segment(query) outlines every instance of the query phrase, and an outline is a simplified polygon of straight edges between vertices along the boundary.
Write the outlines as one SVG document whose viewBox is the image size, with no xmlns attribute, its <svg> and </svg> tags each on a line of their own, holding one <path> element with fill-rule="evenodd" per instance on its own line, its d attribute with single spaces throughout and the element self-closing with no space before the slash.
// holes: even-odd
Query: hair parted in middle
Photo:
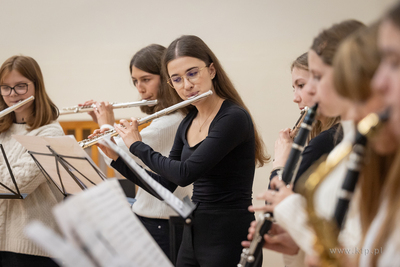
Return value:
<svg viewBox="0 0 400 267">
<path fill-rule="evenodd" d="M 216 74 L 212 81 L 215 92 L 218 96 L 224 99 L 229 99 L 246 110 L 251 115 L 248 109 L 241 98 L 216 56 L 204 42 L 203 40 L 196 36 L 192 35 L 184 35 L 173 41 L 167 49 L 162 61 L 163 63 L 162 70 L 165 74 L 164 76 L 168 78 L 169 77 L 167 67 L 168 63 L 173 60 L 180 57 L 193 57 L 202 60 L 208 67 L 212 62 L 216 70 Z M 266 152 L 265 145 L 258 132 L 255 124 L 254 123 L 255 139 L 255 148 L 256 146 L 255 156 L 257 165 L 261 167 L 270 160 L 270 156 Z M 171 87 L 170 90 L 174 90 Z"/>
<path fill-rule="evenodd" d="M 19 55 L 8 58 L 0 68 L 0 83 L 2 83 L 5 77 L 14 70 L 18 72 L 23 76 L 32 82 L 35 88 L 35 99 L 33 102 L 33 110 L 31 115 L 27 118 L 26 122 L 30 131 L 51 123 L 53 121 L 57 119 L 59 115 L 59 110 L 47 94 L 41 69 L 36 60 L 31 57 Z M 11 112 L 0 119 L 0 133 L 7 131 L 11 126 L 15 119 L 15 113 Z M 0 98 L 0 110 L 7 108 L 7 106 L 2 95 Z"/>
<path fill-rule="evenodd" d="M 130 73 L 132 73 L 132 68 L 133 66 L 145 72 L 160 76 L 160 85 L 158 90 L 157 95 L 158 104 L 153 106 L 141 106 L 140 108 L 142 112 L 149 115 L 173 105 L 178 103 L 182 101 L 178 94 L 177 94 L 175 90 L 170 90 L 165 78 L 163 76 L 161 69 L 161 63 L 162 57 L 166 49 L 165 47 L 158 44 L 151 44 L 139 50 L 132 58 L 129 65 Z M 178 111 L 184 113 L 182 114 L 187 114 L 189 108 L 183 108 Z"/>
</svg>

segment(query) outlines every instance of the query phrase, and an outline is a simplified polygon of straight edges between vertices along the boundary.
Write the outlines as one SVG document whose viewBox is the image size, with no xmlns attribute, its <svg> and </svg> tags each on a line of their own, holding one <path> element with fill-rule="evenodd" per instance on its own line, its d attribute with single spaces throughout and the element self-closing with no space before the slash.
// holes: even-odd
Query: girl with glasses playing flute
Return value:
<svg viewBox="0 0 400 267">
<path fill-rule="evenodd" d="M 136 88 L 142 100 L 158 100 L 158 104 L 154 106 L 141 106 L 141 111 L 149 115 L 180 102 L 181 100 L 176 92 L 168 89 L 168 85 L 165 78 L 161 75 L 161 60 L 166 48 L 160 45 L 153 44 L 139 50 L 131 59 L 129 67 L 133 84 Z M 139 187 L 136 196 L 136 202 L 132 205 L 132 209 L 166 255 L 170 257 L 170 246 L 169 217 L 177 214 L 164 202 L 158 199 Z M 150 125 L 141 130 L 140 134 L 144 142 L 163 155 L 167 156 L 172 147 L 175 135 L 179 125 L 188 110 L 185 108 L 165 116 L 153 120 Z M 95 111 L 89 113 L 93 118 L 101 127 L 101 129 L 108 130 L 112 128 L 115 121 L 113 109 L 108 102 L 95 102 L 97 107 Z M 192 184 L 185 187 L 179 187 L 174 191 L 174 195 L 181 199 L 188 195 L 191 196 L 192 192 Z M 121 138 L 115 137 L 116 143 L 125 150 L 141 165 L 150 171 L 148 167 L 144 166 L 142 161 L 131 153 Z M 176 227 L 176 241 L 179 245 L 181 238 L 183 229 Z M 92 105 L 93 101 L 88 101 L 83 105 Z"/>
<path fill-rule="evenodd" d="M 131 152 L 137 156 L 157 174 L 151 173 L 152 177 L 173 192 L 178 185 L 185 186 L 193 183 L 193 192 L 192 201 L 197 204 L 197 208 L 193 213 L 193 224 L 185 226 L 176 266 L 235 266 L 239 261 L 241 249 L 240 241 L 246 237 L 248 225 L 254 218 L 254 214 L 247 211 L 247 207 L 251 204 L 253 179 L 256 164 L 261 166 L 270 159 L 265 152 L 264 145 L 253 123 L 249 112 L 215 55 L 201 39 L 195 36 L 182 36 L 171 43 L 163 59 L 163 69 L 173 90 L 175 90 L 183 100 L 213 90 L 213 95 L 193 103 L 192 109 L 179 126 L 173 147 L 168 157 L 164 157 L 143 142 L 137 128 L 137 120 L 132 117 L 132 126 L 127 120 L 120 120 L 126 128 L 115 126 L 118 132 Z M 136 178 L 117 155 L 109 153 L 109 157 L 114 159 L 112 165 L 126 177 L 137 182 Z"/>
<path fill-rule="evenodd" d="M 353 32 L 364 27 L 362 23 L 353 20 L 349 20 L 334 25 L 330 28 L 321 32 L 314 40 L 311 48 L 308 53 L 308 62 L 311 75 L 307 85 L 316 92 L 316 100 L 319 104 L 318 109 L 325 117 L 335 117 L 340 116 L 344 134 L 343 139 L 332 151 L 328 157 L 334 158 L 335 153 L 348 144 L 353 142 L 355 134 L 353 121 L 353 106 L 351 101 L 340 96 L 333 85 L 333 60 L 340 43 Z M 281 228 L 278 234 L 289 233 L 290 239 L 286 235 L 285 243 L 280 243 L 278 239 L 268 236 L 264 237 L 267 245 L 275 246 L 281 252 L 296 255 L 292 256 L 285 256 L 285 262 L 287 266 L 304 266 L 305 254 L 314 255 L 313 244 L 314 233 L 307 224 L 307 215 L 305 209 L 305 201 L 301 195 L 293 193 L 291 187 L 287 188 L 276 176 L 271 183 L 272 190 L 268 190 L 259 197 L 271 204 L 260 207 L 250 207 L 250 210 L 255 210 L 267 212 L 273 212 L 277 223 Z M 326 179 L 317 192 L 315 205 L 317 213 L 324 218 L 331 218 L 336 202 L 336 194 L 342 183 L 346 170 L 346 164 L 342 161 Z M 347 244 L 358 244 L 360 234 L 355 227 L 352 237 L 346 239 Z M 301 248 L 297 253 L 293 248 L 293 241 Z M 250 240 L 254 231 L 254 225 L 250 229 Z M 355 225 L 360 225 L 355 218 Z M 279 192 L 274 191 L 279 187 Z"/>
<path fill-rule="evenodd" d="M 58 202 L 62 200 L 62 196 L 54 186 L 48 182 L 24 147 L 14 139 L 11 135 L 46 136 L 60 136 L 64 135 L 62 128 L 56 120 L 59 114 L 57 108 L 46 93 L 42 74 L 39 66 L 33 58 L 24 56 L 13 56 L 5 61 L 0 68 L 0 109 L 2 110 L 34 95 L 34 100 L 18 108 L 0 119 L 0 142 L 3 146 L 18 186 L 21 192 L 29 195 L 23 200 L 14 200 L 0 199 L 0 266 L 58 266 L 49 256 L 26 237 L 22 234 L 24 227 L 32 220 L 41 220 L 49 226 L 55 228 L 56 224 L 51 213 L 52 207 Z M 14 188 L 5 160 L 0 160 L 1 182 L 10 188 Z M 9 193 L 0 186 L 1 193 Z"/>
</svg>

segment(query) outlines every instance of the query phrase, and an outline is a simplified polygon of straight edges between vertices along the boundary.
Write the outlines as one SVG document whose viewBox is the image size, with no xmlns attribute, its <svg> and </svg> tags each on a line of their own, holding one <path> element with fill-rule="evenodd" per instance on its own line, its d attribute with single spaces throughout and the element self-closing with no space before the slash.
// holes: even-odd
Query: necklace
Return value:
<svg viewBox="0 0 400 267">
<path fill-rule="evenodd" d="M 204 121 L 200 126 L 199 128 L 199 132 L 201 132 L 201 129 L 202 127 L 209 118 L 210 117 L 212 113 L 214 113 L 215 110 L 218 105 L 217 103 L 214 108 Z M 197 123 L 200 124 L 200 121 Z M 217 102 L 218 104 L 218 101 Z"/>
</svg>

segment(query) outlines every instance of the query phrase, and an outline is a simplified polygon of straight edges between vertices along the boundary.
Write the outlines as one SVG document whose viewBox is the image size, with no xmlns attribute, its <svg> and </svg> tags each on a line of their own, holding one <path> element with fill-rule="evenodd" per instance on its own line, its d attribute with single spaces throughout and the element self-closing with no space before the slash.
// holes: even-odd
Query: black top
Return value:
<svg viewBox="0 0 400 267">
<path fill-rule="evenodd" d="M 310 140 L 309 144 L 305 148 L 302 154 L 302 159 L 298 170 L 295 179 L 294 184 L 295 186 L 297 181 L 298 181 L 302 174 L 306 172 L 312 165 L 315 162 L 322 156 L 331 152 L 336 145 L 342 140 L 343 134 L 341 128 L 339 130 L 339 124 L 336 124 L 329 129 L 322 132 L 314 138 Z M 272 172 L 270 178 L 271 179 L 277 175 L 276 172 Z"/>
<path fill-rule="evenodd" d="M 253 183 L 255 168 L 255 138 L 253 124 L 248 112 L 231 101 L 225 100 L 217 114 L 210 125 L 208 135 L 204 140 L 192 147 L 188 143 L 186 137 L 187 131 L 197 114 L 197 109 L 192 110 L 182 121 L 177 131 L 172 149 L 168 158 L 163 156 L 144 143 L 139 141 L 132 144 L 130 148 L 131 153 L 138 157 L 152 170 L 156 173 L 148 172 L 151 176 L 169 190 L 174 191 L 177 185 L 182 186 L 194 184 L 192 201 L 200 204 L 199 208 L 206 207 L 246 208 L 251 204 Z M 145 189 L 146 188 L 120 158 L 110 164 L 123 175 Z"/>
<path fill-rule="evenodd" d="M 295 178 L 295 184 L 303 173 L 315 162 L 323 155 L 330 153 L 338 143 L 342 140 L 343 136 L 342 130 L 340 126 L 340 131 L 338 134 L 338 129 L 340 124 L 339 123 L 326 130 L 322 132 L 311 140 L 310 140 L 309 144 L 305 148 L 302 154 L 302 160 Z"/>
</svg>

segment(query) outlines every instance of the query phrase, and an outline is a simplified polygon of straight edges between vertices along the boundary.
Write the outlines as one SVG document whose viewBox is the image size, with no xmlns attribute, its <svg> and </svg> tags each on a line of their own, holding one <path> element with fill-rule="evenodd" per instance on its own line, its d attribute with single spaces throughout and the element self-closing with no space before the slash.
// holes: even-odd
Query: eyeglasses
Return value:
<svg viewBox="0 0 400 267">
<path fill-rule="evenodd" d="M 18 95 L 23 95 L 27 93 L 28 89 L 28 85 L 32 83 L 31 82 L 29 83 L 22 83 L 18 84 L 13 87 L 12 87 L 5 85 L 0 85 L 0 92 L 2 96 L 7 96 L 11 95 L 12 89 Z"/>
<path fill-rule="evenodd" d="M 185 77 L 188 81 L 193 82 L 195 82 L 200 76 L 200 72 L 204 69 L 208 67 L 209 66 L 204 66 L 206 67 L 198 68 L 200 67 L 195 67 L 187 71 L 184 76 L 174 76 L 168 79 L 167 81 L 169 85 L 173 88 L 178 89 L 182 88 L 184 83 L 183 82 Z"/>
</svg>

